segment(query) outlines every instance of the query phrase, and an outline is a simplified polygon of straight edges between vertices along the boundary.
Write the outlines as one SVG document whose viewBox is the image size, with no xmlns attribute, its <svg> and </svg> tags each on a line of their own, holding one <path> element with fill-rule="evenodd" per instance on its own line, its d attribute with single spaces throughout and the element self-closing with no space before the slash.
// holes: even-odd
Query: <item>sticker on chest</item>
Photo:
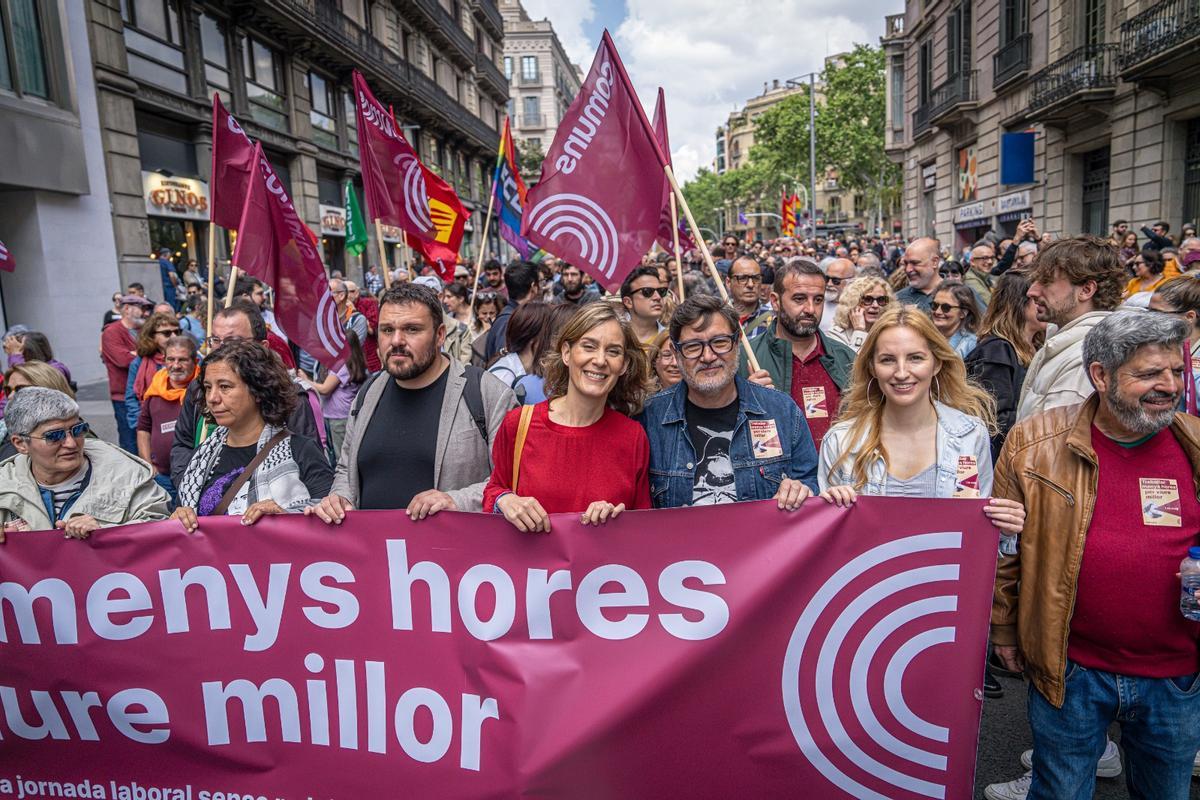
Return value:
<svg viewBox="0 0 1200 800">
<path fill-rule="evenodd" d="M 751 437 L 753 453 L 756 459 L 764 459 L 777 458 L 783 455 L 783 451 L 779 437 L 775 420 L 748 420 Z"/>
<path fill-rule="evenodd" d="M 1173 479 L 1149 478 L 1139 478 L 1139 489 L 1141 509 L 1144 524 L 1150 526 L 1159 526 L 1182 527 L 1180 495 L 1177 482 Z"/>
</svg>

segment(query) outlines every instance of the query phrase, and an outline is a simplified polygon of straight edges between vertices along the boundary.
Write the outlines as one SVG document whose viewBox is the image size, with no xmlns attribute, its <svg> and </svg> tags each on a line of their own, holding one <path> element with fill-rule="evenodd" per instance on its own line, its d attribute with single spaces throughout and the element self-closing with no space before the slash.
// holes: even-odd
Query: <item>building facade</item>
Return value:
<svg viewBox="0 0 1200 800">
<path fill-rule="evenodd" d="M 581 88 L 582 76 L 579 67 L 570 61 L 549 20 L 532 21 L 518 0 L 500 0 L 500 10 L 504 19 L 504 70 L 509 82 L 509 97 L 508 112 L 517 146 L 544 152 L 550 148 L 559 123 Z M 527 179 L 537 180 L 538 175 L 525 175 Z"/>
<path fill-rule="evenodd" d="M 1200 29 L 1194 2 L 1167 0 L 908 0 L 905 14 L 888 18 L 882 43 L 888 56 L 888 152 L 904 169 L 904 222 L 906 235 L 936 235 L 944 247 L 960 251 L 989 230 L 1010 235 L 1021 218 L 1031 216 L 1041 229 L 1057 236 L 1085 232 L 1105 235 L 1116 218 L 1128 220 L 1134 229 L 1164 219 L 1176 234 L 1182 222 L 1195 222 L 1200 214 Z"/>
<path fill-rule="evenodd" d="M 168 246 L 179 264 L 194 259 L 202 268 L 207 258 L 208 179 L 211 166 L 211 98 L 215 92 L 251 138 L 259 140 L 304 221 L 320 235 L 325 266 L 353 278 L 380 258 L 373 227 L 369 225 L 370 247 L 359 257 L 345 254 L 345 192 L 351 186 L 363 200 L 350 72 L 359 68 L 382 103 L 389 105 L 423 161 L 451 183 L 470 211 L 484 206 L 508 87 L 500 66 L 503 23 L 494 0 L 210 0 L 86 0 L 116 247 L 122 278 L 158 287 L 160 277 L 149 256 Z M 382 230 L 388 261 L 396 265 L 404 256 L 398 229 Z M 224 230 L 215 237 L 217 261 L 227 264 L 232 242 Z M 463 245 L 464 258 L 472 255 L 476 219 L 470 219 Z"/>
</svg>

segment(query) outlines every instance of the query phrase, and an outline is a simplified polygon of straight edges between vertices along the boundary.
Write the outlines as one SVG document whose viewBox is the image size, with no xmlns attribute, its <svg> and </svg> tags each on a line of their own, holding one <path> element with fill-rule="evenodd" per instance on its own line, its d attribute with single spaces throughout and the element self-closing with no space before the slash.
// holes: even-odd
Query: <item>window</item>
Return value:
<svg viewBox="0 0 1200 800">
<path fill-rule="evenodd" d="M 962 4 L 954 8 L 947 18 L 947 74 L 950 81 L 971 70 L 971 0 L 965 0 Z"/>
<path fill-rule="evenodd" d="M 523 127 L 541 127 L 540 114 L 540 98 L 537 96 L 527 96 L 522 98 L 522 118 Z"/>
<path fill-rule="evenodd" d="M 314 72 L 309 72 L 308 79 L 311 104 L 310 119 L 313 129 L 313 139 L 317 144 L 336 150 L 338 146 L 336 118 L 336 96 L 330 82 L 322 76 Z"/>
<path fill-rule="evenodd" d="M 1108 227 L 1110 152 L 1108 146 L 1085 153 L 1081 157 L 1083 178 L 1082 183 L 1082 232 L 1102 236 L 1106 234 Z"/>
<path fill-rule="evenodd" d="M 40 15 L 37 0 L 11 0 L 6 4 L 0 3 L 0 88 L 23 95 L 51 99 L 50 83 L 44 39 L 44 25 Z"/>
<path fill-rule="evenodd" d="M 933 75 L 932 41 L 925 41 L 920 45 L 919 56 L 919 104 L 925 107 L 929 102 L 933 87 L 932 83 Z"/>
<path fill-rule="evenodd" d="M 511 56 L 504 56 L 504 74 L 507 79 L 511 80 L 513 68 L 513 61 Z"/>
<path fill-rule="evenodd" d="M 229 104 L 231 100 L 230 92 L 231 88 L 230 69 L 224 25 L 201 11 L 199 17 L 202 51 L 205 67 L 205 77 L 210 90 L 218 92 L 225 103 Z"/>
<path fill-rule="evenodd" d="M 1104 43 L 1106 39 L 1106 0 L 1082 0 L 1083 9 L 1083 44 L 1090 46 Z"/>
<path fill-rule="evenodd" d="M 1000 18 L 1000 42 L 1001 46 L 1008 44 L 1018 37 L 1028 32 L 1028 0 L 1003 0 Z"/>
<path fill-rule="evenodd" d="M 522 56 L 521 63 L 521 79 L 525 82 L 532 82 L 538 80 L 538 65 L 536 56 Z"/>
<path fill-rule="evenodd" d="M 128 53 L 129 73 L 137 79 L 166 88 L 180 94 L 187 94 L 188 86 L 181 28 L 176 0 L 123 0 L 122 13 L 125 24 L 124 37 Z"/>
<path fill-rule="evenodd" d="M 905 75 L 903 56 L 892 60 L 890 96 L 891 106 L 891 126 L 894 131 L 904 131 L 904 97 Z"/>
<path fill-rule="evenodd" d="M 1187 122 L 1184 167 L 1184 199 L 1183 218 L 1184 222 L 1195 222 L 1200 215 L 1200 118 L 1193 118 Z"/>
<path fill-rule="evenodd" d="M 260 123 L 275 129 L 284 131 L 288 129 L 281 58 L 274 50 L 254 37 L 246 37 L 243 51 L 247 96 L 250 101 L 251 116 Z"/>
</svg>

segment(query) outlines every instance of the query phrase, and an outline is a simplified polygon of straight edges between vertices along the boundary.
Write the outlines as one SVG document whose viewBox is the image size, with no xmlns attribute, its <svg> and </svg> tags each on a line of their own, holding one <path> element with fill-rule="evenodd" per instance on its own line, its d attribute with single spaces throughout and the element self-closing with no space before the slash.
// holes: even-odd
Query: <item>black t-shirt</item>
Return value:
<svg viewBox="0 0 1200 800">
<path fill-rule="evenodd" d="M 730 444 L 736 424 L 739 403 L 736 398 L 732 403 L 722 408 L 710 409 L 696 406 L 688 399 L 685 413 L 690 437 L 697 457 L 695 465 L 692 505 L 705 505 L 736 502 L 738 498 L 730 454 Z"/>
<path fill-rule="evenodd" d="M 221 450 L 212 470 L 206 480 L 201 491 L 201 497 L 206 492 L 219 480 L 235 470 L 243 469 L 248 466 L 257 454 L 257 444 L 237 447 L 226 444 Z"/>
<path fill-rule="evenodd" d="M 441 410 L 449 373 L 447 368 L 438 379 L 425 388 L 416 390 L 402 389 L 387 375 L 380 377 L 387 382 L 362 438 L 357 457 L 360 490 L 358 507 L 362 509 L 405 509 L 416 494 L 434 488 L 434 466 Z"/>
<path fill-rule="evenodd" d="M 301 480 L 305 485 L 311 498 L 320 499 L 328 495 L 332 487 L 333 473 L 320 447 L 310 438 L 291 433 L 289 440 L 293 459 L 297 465 Z M 213 467 L 201 490 L 201 506 L 205 493 L 218 481 L 236 471 L 240 474 L 257 455 L 257 444 L 237 447 L 226 444 L 218 455 Z M 223 483 L 222 494 L 237 477 L 237 475 Z"/>
</svg>

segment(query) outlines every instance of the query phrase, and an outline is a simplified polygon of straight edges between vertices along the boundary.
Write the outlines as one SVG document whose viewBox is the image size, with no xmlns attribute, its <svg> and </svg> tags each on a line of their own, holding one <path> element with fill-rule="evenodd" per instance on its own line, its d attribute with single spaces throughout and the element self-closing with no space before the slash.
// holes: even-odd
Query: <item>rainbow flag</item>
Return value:
<svg viewBox="0 0 1200 800">
<path fill-rule="evenodd" d="M 494 201 L 500 236 L 517 250 L 523 260 L 531 260 L 540 255 L 540 250 L 520 234 L 523 212 L 526 196 L 526 188 L 516 166 L 516 154 L 509 121 L 506 117 L 493 180 Z"/>
</svg>

